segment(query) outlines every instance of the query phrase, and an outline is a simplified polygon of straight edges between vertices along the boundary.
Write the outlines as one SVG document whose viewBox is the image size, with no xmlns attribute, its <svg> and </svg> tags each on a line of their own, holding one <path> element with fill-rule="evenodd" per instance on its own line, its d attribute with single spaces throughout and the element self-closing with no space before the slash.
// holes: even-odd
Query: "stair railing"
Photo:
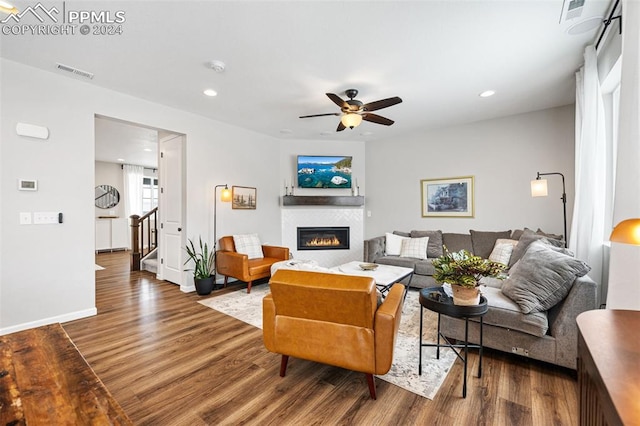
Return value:
<svg viewBox="0 0 640 426">
<path fill-rule="evenodd" d="M 157 247 L 157 213 L 158 209 L 157 207 L 142 216 L 136 215 L 130 215 L 132 232 L 131 231 L 132 245 L 131 266 L 130 271 L 139 271 L 141 267 L 141 260 Z"/>
</svg>

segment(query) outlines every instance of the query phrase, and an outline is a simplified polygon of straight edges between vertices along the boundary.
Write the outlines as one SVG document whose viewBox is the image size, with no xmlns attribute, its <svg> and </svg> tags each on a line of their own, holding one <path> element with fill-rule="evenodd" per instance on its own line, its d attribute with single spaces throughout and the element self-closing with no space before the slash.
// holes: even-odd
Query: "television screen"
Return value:
<svg viewBox="0 0 640 426">
<path fill-rule="evenodd" d="M 300 155 L 297 159 L 297 179 L 299 188 L 352 188 L 352 156 L 304 156 Z"/>
</svg>

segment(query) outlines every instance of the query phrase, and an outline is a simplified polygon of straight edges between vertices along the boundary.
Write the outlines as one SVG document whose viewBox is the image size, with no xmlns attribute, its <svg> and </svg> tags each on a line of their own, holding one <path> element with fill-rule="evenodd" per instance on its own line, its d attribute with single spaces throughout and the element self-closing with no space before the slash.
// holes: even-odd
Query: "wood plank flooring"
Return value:
<svg viewBox="0 0 640 426">
<path fill-rule="evenodd" d="M 483 378 L 477 379 L 477 353 L 471 354 L 467 398 L 461 398 L 462 362 L 456 362 L 433 402 L 381 380 L 376 380 L 378 400 L 370 400 L 365 375 L 294 358 L 290 360 L 286 378 L 278 377 L 280 357 L 264 349 L 261 330 L 196 303 L 201 296 L 182 293 L 176 285 L 158 280 L 148 272 L 129 272 L 127 253 L 104 253 L 96 256 L 96 262 L 107 269 L 96 272 L 97 316 L 62 324 L 91 366 L 133 422 L 140 425 L 189 425 L 252 424 L 297 425 L 302 424 L 361 425 L 573 425 L 578 423 L 577 383 L 574 373 L 569 370 L 486 349 L 483 359 Z"/>
</svg>

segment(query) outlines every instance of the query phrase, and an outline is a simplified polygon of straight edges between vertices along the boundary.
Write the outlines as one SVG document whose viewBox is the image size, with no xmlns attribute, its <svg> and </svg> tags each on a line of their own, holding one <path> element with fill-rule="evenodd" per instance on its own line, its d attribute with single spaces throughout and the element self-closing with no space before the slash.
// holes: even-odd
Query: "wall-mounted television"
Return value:
<svg viewBox="0 0 640 426">
<path fill-rule="evenodd" d="M 352 188 L 352 156 L 319 156 L 315 155 L 311 156 L 299 155 L 297 158 L 297 180 L 299 188 Z"/>
</svg>

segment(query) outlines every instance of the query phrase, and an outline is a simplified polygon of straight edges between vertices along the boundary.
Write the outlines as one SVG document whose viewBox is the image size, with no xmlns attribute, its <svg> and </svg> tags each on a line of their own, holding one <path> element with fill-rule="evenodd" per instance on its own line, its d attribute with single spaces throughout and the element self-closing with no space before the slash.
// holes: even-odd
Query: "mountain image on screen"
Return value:
<svg viewBox="0 0 640 426">
<path fill-rule="evenodd" d="M 297 163 L 298 188 L 352 188 L 352 156 L 298 156 Z"/>
</svg>

